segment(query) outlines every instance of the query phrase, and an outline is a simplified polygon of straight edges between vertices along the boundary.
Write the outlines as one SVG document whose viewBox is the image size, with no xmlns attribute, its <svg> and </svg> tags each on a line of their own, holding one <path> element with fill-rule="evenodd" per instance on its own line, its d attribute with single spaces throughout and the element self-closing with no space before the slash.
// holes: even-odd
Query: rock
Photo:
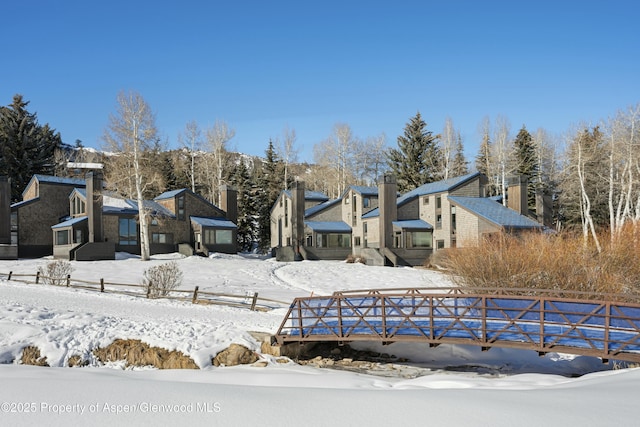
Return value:
<svg viewBox="0 0 640 427">
<path fill-rule="evenodd" d="M 251 364 L 255 362 L 259 359 L 255 352 L 242 345 L 233 343 L 226 349 L 220 352 L 213 358 L 212 362 L 214 366 L 235 366 L 241 364 Z"/>
</svg>

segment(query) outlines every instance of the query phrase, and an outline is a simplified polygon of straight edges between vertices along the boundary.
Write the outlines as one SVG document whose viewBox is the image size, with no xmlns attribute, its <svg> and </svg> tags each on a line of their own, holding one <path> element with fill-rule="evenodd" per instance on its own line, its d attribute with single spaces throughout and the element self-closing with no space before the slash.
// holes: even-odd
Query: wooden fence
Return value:
<svg viewBox="0 0 640 427">
<path fill-rule="evenodd" d="M 35 274 L 15 274 L 11 270 L 8 274 L 0 272 L 0 279 L 4 278 L 8 281 L 18 282 L 28 284 L 45 284 L 82 289 L 104 293 L 120 294 L 151 299 L 164 299 L 186 301 L 190 301 L 194 304 L 213 304 L 244 308 L 254 311 L 266 311 L 276 308 L 288 307 L 291 303 L 268 298 L 259 297 L 257 292 L 242 295 L 227 293 L 221 293 L 201 291 L 197 285 L 193 290 L 177 289 L 165 291 L 158 295 L 152 284 L 134 284 L 109 282 L 102 278 L 98 281 L 90 281 L 73 278 L 69 274 L 65 277 L 47 277 L 39 271 Z"/>
</svg>

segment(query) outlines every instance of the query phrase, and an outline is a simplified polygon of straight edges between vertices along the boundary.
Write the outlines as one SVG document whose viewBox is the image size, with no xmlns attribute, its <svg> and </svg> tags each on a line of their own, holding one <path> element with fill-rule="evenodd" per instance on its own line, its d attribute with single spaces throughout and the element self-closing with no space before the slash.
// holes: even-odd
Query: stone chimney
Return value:
<svg viewBox="0 0 640 427">
<path fill-rule="evenodd" d="M 528 215 L 528 177 L 525 175 L 516 176 L 507 178 L 507 207 L 517 212 L 522 215 Z"/>
<path fill-rule="evenodd" d="M 391 174 L 385 174 L 379 183 L 379 228 L 380 248 L 393 248 L 393 241 L 394 239 L 392 222 L 397 220 L 397 184 L 395 176 Z"/>
<path fill-rule="evenodd" d="M 103 189 L 103 175 L 102 171 L 95 170 L 97 171 L 87 173 L 86 184 L 86 200 L 87 198 L 86 209 L 88 218 L 89 234 L 89 242 L 104 242 L 103 219 L 103 197 L 102 193 Z"/>
<path fill-rule="evenodd" d="M 220 208 L 225 212 L 226 218 L 235 224 L 237 224 L 238 216 L 238 210 L 237 191 L 234 187 L 226 185 L 220 186 L 221 200 L 221 204 Z"/>
<path fill-rule="evenodd" d="M 292 236 L 292 244 L 296 253 L 296 257 L 299 253 L 298 248 L 304 244 L 304 222 L 305 200 L 305 185 L 304 181 L 294 181 L 292 185 L 292 214 L 291 218 Z"/>
<path fill-rule="evenodd" d="M 0 244 L 11 244 L 11 187 L 7 176 L 0 176 Z"/>
</svg>

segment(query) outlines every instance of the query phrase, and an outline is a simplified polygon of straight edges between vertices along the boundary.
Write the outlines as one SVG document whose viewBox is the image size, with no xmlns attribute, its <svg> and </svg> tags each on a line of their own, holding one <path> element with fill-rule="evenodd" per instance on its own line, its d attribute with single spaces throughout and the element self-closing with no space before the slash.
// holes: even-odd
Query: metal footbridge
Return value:
<svg viewBox="0 0 640 427">
<path fill-rule="evenodd" d="M 337 292 L 329 296 L 316 296 L 297 298 L 293 301 L 275 337 L 279 344 L 330 341 L 345 343 L 354 341 L 403 342 L 421 342 L 436 346 L 440 344 L 459 344 L 479 346 L 486 350 L 492 347 L 501 347 L 533 350 L 544 356 L 548 351 L 598 357 L 606 361 L 610 359 L 634 362 L 640 362 L 640 303 L 620 300 L 620 296 L 613 295 L 543 291 L 536 290 L 534 295 L 525 295 L 533 291 L 524 289 L 510 289 L 413 288 L 409 289 L 385 289 Z"/>
</svg>

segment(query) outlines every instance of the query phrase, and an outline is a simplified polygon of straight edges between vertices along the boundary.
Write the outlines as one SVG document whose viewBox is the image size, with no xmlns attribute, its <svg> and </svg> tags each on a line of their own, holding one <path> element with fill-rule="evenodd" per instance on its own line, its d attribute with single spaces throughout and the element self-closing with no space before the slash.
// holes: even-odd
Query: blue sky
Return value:
<svg viewBox="0 0 640 427">
<path fill-rule="evenodd" d="M 78 138 L 86 146 L 99 148 L 109 114 L 114 113 L 118 91 L 137 90 L 153 109 L 161 135 L 174 148 L 188 121 L 196 120 L 202 129 L 222 119 L 237 131 L 230 146 L 247 154 L 263 155 L 270 138 L 281 138 L 285 126 L 296 130 L 300 160 L 312 160 L 312 146 L 329 136 L 335 123 L 348 123 L 356 136 L 364 138 L 385 133 L 391 147 L 409 119 L 419 110 L 431 131 L 440 133 L 448 116 L 461 132 L 469 161 L 477 153 L 479 124 L 487 115 L 493 121 L 499 114 L 509 119 L 513 136 L 524 123 L 531 132 L 540 127 L 559 135 L 580 122 L 596 122 L 640 101 L 640 32 L 637 25 L 640 8 L 638 1 L 453 1 L 232 1 L 53 1 L 4 2 L 1 15 L 2 57 L 0 69 L 0 105 L 9 105 L 14 94 L 21 93 L 42 124 L 49 123 L 71 145 Z"/>
</svg>

